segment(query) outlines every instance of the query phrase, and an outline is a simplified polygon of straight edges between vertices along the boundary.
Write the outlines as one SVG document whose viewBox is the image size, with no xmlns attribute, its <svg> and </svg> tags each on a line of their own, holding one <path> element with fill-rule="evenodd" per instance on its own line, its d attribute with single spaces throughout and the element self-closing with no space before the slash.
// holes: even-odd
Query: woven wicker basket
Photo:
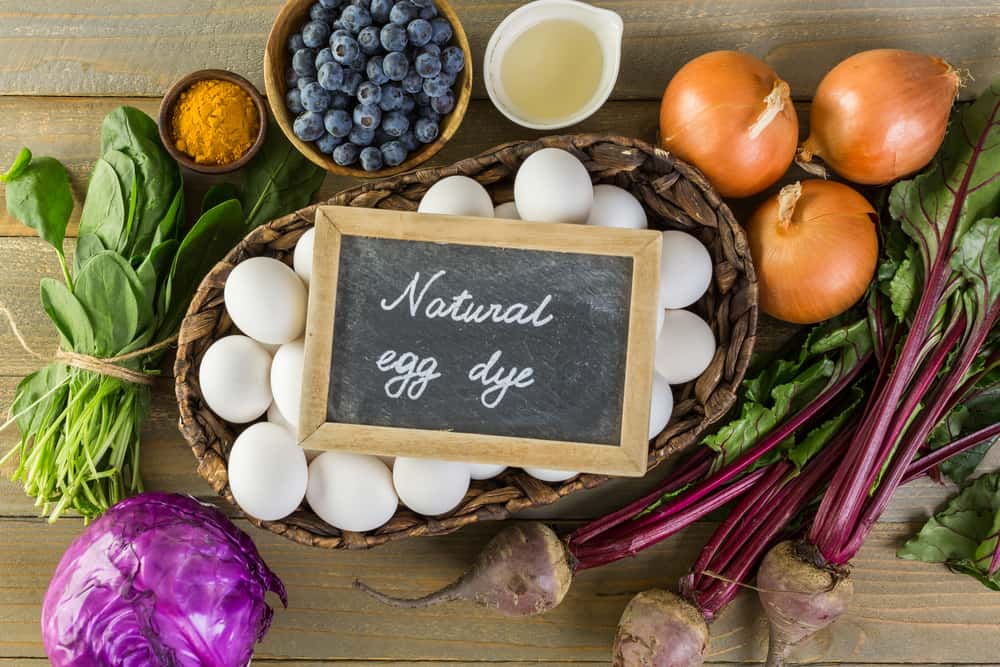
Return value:
<svg viewBox="0 0 1000 667">
<path fill-rule="evenodd" d="M 427 188 L 442 177 L 461 173 L 483 183 L 497 203 L 512 200 L 513 175 L 528 155 L 546 146 L 566 149 L 582 160 L 596 182 L 614 184 L 629 190 L 644 203 L 653 228 L 686 230 L 701 239 L 711 251 L 715 266 L 714 280 L 707 294 L 693 307 L 712 325 L 719 347 L 710 367 L 695 381 L 674 389 L 675 403 L 672 420 L 650 450 L 650 468 L 694 443 L 708 427 L 730 409 L 753 350 L 758 312 L 756 281 L 745 236 L 730 211 L 699 172 L 659 149 L 636 139 L 604 135 L 568 135 L 506 144 L 449 166 L 428 168 L 365 184 L 339 193 L 324 204 L 414 210 Z M 249 257 L 267 255 L 287 262 L 300 235 L 313 224 L 314 205 L 256 229 L 204 278 L 181 327 L 175 370 L 181 430 L 198 460 L 198 471 L 218 493 L 232 503 L 225 462 L 237 430 L 211 413 L 202 400 L 196 373 L 203 353 L 214 340 L 235 330 L 223 305 L 223 287 L 232 266 Z M 495 480 L 475 482 L 459 507 L 444 517 L 427 518 L 401 508 L 385 526 L 366 534 L 342 532 L 325 523 L 305 506 L 281 521 L 253 523 L 300 543 L 327 548 L 367 548 L 404 537 L 445 534 L 477 521 L 505 519 L 518 510 L 551 503 L 577 490 L 599 486 L 607 477 L 586 474 L 556 486 L 541 482 L 519 471 L 509 471 Z"/>
</svg>

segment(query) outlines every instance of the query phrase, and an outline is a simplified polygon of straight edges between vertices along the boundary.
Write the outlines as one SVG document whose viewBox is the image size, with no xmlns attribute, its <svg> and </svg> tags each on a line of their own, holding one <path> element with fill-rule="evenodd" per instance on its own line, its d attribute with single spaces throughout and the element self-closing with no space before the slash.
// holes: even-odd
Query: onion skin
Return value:
<svg viewBox="0 0 1000 667">
<path fill-rule="evenodd" d="M 760 192 L 774 183 L 786 172 L 795 156 L 798 139 L 798 121 L 787 84 L 764 62 L 750 55 L 734 51 L 716 51 L 694 58 L 677 72 L 665 90 L 660 108 L 660 145 L 700 169 L 720 194 L 727 197 L 745 197 Z M 775 115 L 762 117 L 770 107 Z"/>
<path fill-rule="evenodd" d="M 857 184 L 882 185 L 917 171 L 928 164 L 943 142 L 951 110 L 961 83 L 959 73 L 941 58 L 903 50 L 880 49 L 862 52 L 845 59 L 830 71 L 819 84 L 810 110 L 810 135 L 802 146 L 799 159 L 807 162 L 814 156 L 819 157 L 839 175 Z"/>
<path fill-rule="evenodd" d="M 797 324 L 810 324 L 823 321 L 844 312 L 862 298 L 875 273 L 878 253 L 878 241 L 874 221 L 875 211 L 865 198 L 846 184 L 816 179 L 786 186 L 781 192 L 765 201 L 753 214 L 747 224 L 747 234 L 759 282 L 760 304 L 763 311 L 775 318 Z"/>
</svg>

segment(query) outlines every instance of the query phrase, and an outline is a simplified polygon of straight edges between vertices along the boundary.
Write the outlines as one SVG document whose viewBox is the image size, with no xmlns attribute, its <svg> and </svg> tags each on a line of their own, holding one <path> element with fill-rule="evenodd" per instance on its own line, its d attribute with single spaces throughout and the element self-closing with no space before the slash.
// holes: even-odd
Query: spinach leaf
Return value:
<svg viewBox="0 0 1000 667">
<path fill-rule="evenodd" d="M 220 183 L 210 187 L 205 194 L 202 200 L 201 210 L 201 214 L 230 199 L 238 199 L 242 196 L 239 189 L 236 185 L 229 183 Z"/>
<path fill-rule="evenodd" d="M 22 443 L 27 435 L 46 427 L 51 421 L 52 414 L 60 410 L 69 390 L 68 384 L 69 374 L 68 367 L 60 363 L 52 363 L 22 379 L 15 391 L 15 397 L 10 411 L 17 416 L 16 423 L 22 435 Z"/>
<path fill-rule="evenodd" d="M 201 280 L 216 263 L 221 260 L 246 233 L 242 208 L 237 200 L 230 199 L 211 209 L 201 216 L 184 238 L 178 249 L 164 290 L 161 296 L 160 311 L 165 313 L 157 339 L 171 335 L 180 324 L 187 310 L 188 304 Z"/>
<path fill-rule="evenodd" d="M 184 208 L 184 193 L 183 188 L 179 188 L 176 193 L 167 212 L 158 225 L 150 247 L 155 247 L 167 240 L 176 240 Z"/>
<path fill-rule="evenodd" d="M 160 285 L 166 281 L 171 265 L 179 244 L 176 240 L 170 239 L 153 247 L 136 270 L 137 276 L 143 288 L 145 298 L 152 304 L 157 303 L 156 299 Z"/>
<path fill-rule="evenodd" d="M 271 220 L 308 205 L 325 178 L 326 172 L 312 163 L 289 143 L 282 132 L 272 123 L 268 130 L 267 137 L 261 151 L 247 167 L 240 201 L 246 214 L 246 231 L 251 230 Z"/>
<path fill-rule="evenodd" d="M 81 234 L 77 240 L 74 256 L 74 275 L 78 275 L 83 266 L 91 258 L 95 255 L 107 249 L 99 238 L 94 234 Z"/>
<path fill-rule="evenodd" d="M 140 305 L 135 294 L 142 289 L 133 269 L 119 254 L 109 250 L 95 255 L 84 266 L 77 277 L 73 293 L 81 303 L 93 326 L 96 352 L 98 356 L 112 356 L 127 345 L 140 329 Z"/>
<path fill-rule="evenodd" d="M 27 147 L 22 149 L 9 171 L 0 176 L 0 181 L 6 184 L 7 209 L 12 216 L 37 232 L 41 238 L 55 248 L 59 256 L 63 258 L 62 244 L 73 207 L 73 202 L 68 173 L 60 162 L 49 157 L 33 158 Z"/>
<path fill-rule="evenodd" d="M 110 150 L 101 157 L 112 166 L 118 178 L 123 200 L 125 204 L 125 213 L 122 222 L 123 226 L 119 244 L 116 249 L 121 250 L 127 246 L 133 227 L 138 204 L 138 177 L 133 160 L 119 150 Z"/>
<path fill-rule="evenodd" d="M 80 220 L 80 235 L 95 235 L 104 247 L 113 250 L 118 249 L 122 240 L 125 211 L 125 204 L 118 176 L 111 164 L 103 159 L 97 159 L 93 169 Z"/>
<path fill-rule="evenodd" d="M 40 284 L 42 306 L 62 335 L 62 348 L 92 355 L 95 339 L 91 322 L 80 302 L 64 284 L 51 278 L 43 278 Z"/>
<path fill-rule="evenodd" d="M 1000 591 L 1000 506 L 1000 472 L 981 476 L 967 486 L 957 495 L 951 499 L 945 509 L 928 520 L 918 534 L 897 551 L 897 557 L 934 563 L 944 563 L 954 571 L 972 576 L 991 589 Z"/>
</svg>

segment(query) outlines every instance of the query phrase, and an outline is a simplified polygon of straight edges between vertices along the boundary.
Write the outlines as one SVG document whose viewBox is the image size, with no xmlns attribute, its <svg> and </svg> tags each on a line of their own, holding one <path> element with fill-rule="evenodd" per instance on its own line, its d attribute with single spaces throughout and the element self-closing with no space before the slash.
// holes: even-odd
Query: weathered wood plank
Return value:
<svg viewBox="0 0 1000 667">
<path fill-rule="evenodd" d="M 995 75 L 1000 65 L 1000 9 L 993 0 L 969 0 L 960 4 L 936 0 L 830 0 L 806 3 L 766 0 L 751 3 L 740 0 L 656 0 L 602 0 L 594 3 L 620 12 L 626 24 L 623 62 L 614 98 L 658 98 L 671 75 L 687 60 L 714 49 L 742 49 L 762 57 L 788 80 L 797 99 L 810 98 L 822 74 L 842 58 L 862 49 L 885 47 L 904 48 L 936 53 L 985 82 Z M 198 68 L 219 67 L 237 71 L 262 88 L 262 64 L 265 39 L 282 0 L 264 0 L 250 5 L 194 0 L 164 0 L 157 2 L 82 3 L 71 0 L 30 3 L 4 0 L 0 2 L 0 94 L 160 96 L 174 80 Z M 484 97 L 481 72 L 482 54 L 492 31 L 504 16 L 522 3 L 515 0 L 452 0 L 473 47 L 477 97 Z"/>
<path fill-rule="evenodd" d="M 91 167 L 98 154 L 101 122 L 107 113 L 121 104 L 129 104 L 155 116 L 159 101 L 146 98 L 72 98 L 0 97 L 0 166 L 9 164 L 22 146 L 29 146 L 35 154 L 58 157 L 69 170 L 77 204 L 68 234 L 74 235 Z M 473 101 L 459 132 L 429 164 L 447 164 L 472 155 L 504 142 L 538 137 L 544 134 L 515 126 L 496 111 L 488 101 Z M 610 133 L 644 138 L 651 141 L 655 139 L 658 106 L 653 102 L 610 103 L 588 120 L 573 128 L 574 132 Z M 8 214 L 3 193 L 0 191 L 0 236 L 34 235 L 33 231 L 20 224 Z M 208 183 L 219 181 L 195 174 L 185 174 L 189 202 L 197 202 Z M 318 196 L 325 198 L 360 181 L 356 179 L 329 175 Z"/>
<path fill-rule="evenodd" d="M 497 527 L 486 525 L 443 538 L 410 540 L 370 552 L 325 553 L 290 543 L 279 537 L 256 531 L 252 533 L 263 556 L 289 587 L 290 608 L 276 611 L 274 625 L 258 651 L 261 659 L 342 660 L 497 661 L 606 662 L 617 619 L 631 594 L 652 586 L 673 586 L 707 536 L 710 526 L 702 525 L 634 559 L 580 575 L 563 606 L 541 619 L 511 620 L 468 605 L 445 606 L 409 613 L 382 607 L 351 588 L 354 577 L 363 576 L 369 583 L 394 593 L 413 593 L 441 586 L 457 574 Z M 797 660 L 860 664 L 911 663 L 986 663 L 995 660 L 995 638 L 1000 632 L 1000 597 L 969 578 L 946 573 L 945 568 L 895 559 L 892 549 L 916 527 L 907 525 L 881 525 L 875 531 L 855 563 L 856 597 L 852 611 L 830 630 L 796 652 Z M 38 624 L 40 600 L 54 565 L 79 528 L 77 521 L 62 520 L 52 527 L 28 520 L 3 520 L 0 529 L 5 538 L 0 544 L 0 587 L 6 598 L 0 617 L 0 656 L 41 657 Z M 715 622 L 709 661 L 745 664 L 762 658 L 764 635 L 756 600 L 745 594 Z"/>
</svg>

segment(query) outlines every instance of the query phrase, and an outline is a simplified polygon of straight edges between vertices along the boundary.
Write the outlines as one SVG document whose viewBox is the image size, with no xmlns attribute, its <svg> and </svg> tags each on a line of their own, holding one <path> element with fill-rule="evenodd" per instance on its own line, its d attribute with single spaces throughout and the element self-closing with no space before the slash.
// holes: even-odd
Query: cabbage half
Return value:
<svg viewBox="0 0 1000 667">
<path fill-rule="evenodd" d="M 254 644 L 265 636 L 274 613 L 264 599 L 268 590 L 276 593 L 287 607 L 284 585 L 262 560 L 249 536 L 233 525 L 222 513 L 187 496 L 161 493 L 147 493 L 123 500 L 90 525 L 70 546 L 62 558 L 49 585 L 42 608 L 42 633 L 46 653 L 55 667 L 109 665 L 125 667 L 171 666 L 242 667 L 249 663 Z"/>
</svg>

